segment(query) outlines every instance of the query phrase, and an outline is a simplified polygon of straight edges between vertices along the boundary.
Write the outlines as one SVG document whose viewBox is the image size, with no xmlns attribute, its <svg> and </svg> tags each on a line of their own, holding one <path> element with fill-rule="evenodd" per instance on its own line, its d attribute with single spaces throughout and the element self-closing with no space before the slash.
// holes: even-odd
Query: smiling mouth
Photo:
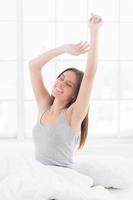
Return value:
<svg viewBox="0 0 133 200">
<path fill-rule="evenodd" d="M 55 86 L 54 91 L 59 93 L 63 93 L 64 91 L 60 89 L 57 87 L 56 88 Z"/>
</svg>

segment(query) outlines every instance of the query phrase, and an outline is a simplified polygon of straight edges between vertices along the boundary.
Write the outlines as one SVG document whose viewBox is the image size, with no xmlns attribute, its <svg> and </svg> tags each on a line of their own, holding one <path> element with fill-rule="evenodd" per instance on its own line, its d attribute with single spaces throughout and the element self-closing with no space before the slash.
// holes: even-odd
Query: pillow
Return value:
<svg viewBox="0 0 133 200">
<path fill-rule="evenodd" d="M 115 156 L 93 155 L 75 155 L 74 158 L 73 166 L 72 168 L 81 173 L 89 176 L 93 178 L 94 182 L 94 185 L 101 185 L 107 188 L 115 188 L 122 189 L 131 187 L 133 184 L 133 173 L 132 171 L 133 167 L 133 163 L 130 159 L 120 156 Z"/>
</svg>

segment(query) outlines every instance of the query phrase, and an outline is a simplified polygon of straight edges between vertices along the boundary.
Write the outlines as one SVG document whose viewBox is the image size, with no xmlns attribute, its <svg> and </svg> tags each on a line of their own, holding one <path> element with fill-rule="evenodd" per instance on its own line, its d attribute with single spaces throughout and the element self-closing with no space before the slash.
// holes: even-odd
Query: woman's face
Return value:
<svg viewBox="0 0 133 200">
<path fill-rule="evenodd" d="M 76 87 L 77 82 L 75 72 L 71 71 L 65 71 L 55 82 L 53 87 L 52 94 L 55 97 L 57 97 L 63 100 L 67 100 L 67 101 L 72 99 L 72 97 L 74 94 Z"/>
</svg>

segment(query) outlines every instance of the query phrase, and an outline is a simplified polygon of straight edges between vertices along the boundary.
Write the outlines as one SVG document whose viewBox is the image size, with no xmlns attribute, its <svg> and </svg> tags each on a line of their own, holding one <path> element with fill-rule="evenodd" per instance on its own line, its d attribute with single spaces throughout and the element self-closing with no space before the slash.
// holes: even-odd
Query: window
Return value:
<svg viewBox="0 0 133 200">
<path fill-rule="evenodd" d="M 133 113 L 133 81 L 132 77 L 133 71 L 132 67 L 133 63 L 133 48 L 132 44 L 133 26 L 132 0 L 112 0 L 108 1 L 104 0 L 99 1 L 97 0 L 48 0 L 27 0 L 0 0 L 0 26 L 1 30 L 0 45 L 0 114 L 0 138 L 7 138 L 26 139 L 31 138 L 31 131 L 37 119 L 37 108 L 30 81 L 28 61 L 45 51 L 68 42 L 77 42 L 81 40 L 89 40 L 88 18 L 90 17 L 90 13 L 95 13 L 102 16 L 104 23 L 100 31 L 99 38 L 99 59 L 93 88 L 91 98 L 89 118 L 89 133 L 91 138 L 111 138 L 133 137 L 133 127 L 132 123 Z M 79 56 L 72 56 L 63 54 L 50 61 L 43 69 L 43 79 L 50 93 L 54 82 L 58 74 L 66 68 L 72 66 L 76 67 L 84 71 L 86 63 L 86 54 Z"/>
</svg>

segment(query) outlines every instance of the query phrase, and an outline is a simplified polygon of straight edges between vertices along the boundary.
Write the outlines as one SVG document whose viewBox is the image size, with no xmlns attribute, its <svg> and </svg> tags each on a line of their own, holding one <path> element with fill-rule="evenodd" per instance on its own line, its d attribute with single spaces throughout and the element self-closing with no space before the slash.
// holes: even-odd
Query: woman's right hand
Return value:
<svg viewBox="0 0 133 200">
<path fill-rule="evenodd" d="M 80 55 L 85 53 L 89 51 L 88 47 L 90 46 L 87 41 L 85 42 L 82 41 L 76 44 L 67 44 L 63 45 L 64 54 L 65 53 L 67 53 L 71 55 Z"/>
</svg>

